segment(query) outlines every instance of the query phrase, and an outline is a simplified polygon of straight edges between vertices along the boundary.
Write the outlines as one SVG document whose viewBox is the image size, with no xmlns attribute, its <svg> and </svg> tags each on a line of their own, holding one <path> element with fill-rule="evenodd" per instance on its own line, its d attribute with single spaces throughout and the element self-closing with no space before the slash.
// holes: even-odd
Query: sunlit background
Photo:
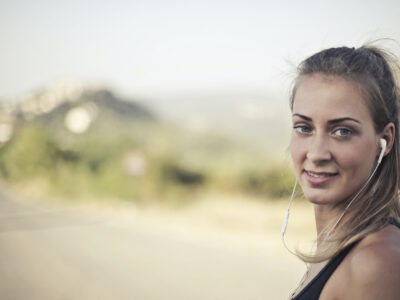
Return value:
<svg viewBox="0 0 400 300">
<path fill-rule="evenodd" d="M 344 45 L 354 47 L 379 39 L 378 44 L 400 56 L 400 2 L 394 0 L 372 1 L 162 1 L 0 1 L 0 276 L 0 299 L 134 299 L 141 300 L 176 299 L 285 299 L 300 279 L 305 266 L 286 252 L 280 242 L 280 226 L 294 178 L 287 150 L 290 132 L 288 99 L 297 64 L 308 55 L 324 48 Z M 312 209 L 299 196 L 288 229 L 289 247 L 310 247 L 313 233 Z"/>
</svg>

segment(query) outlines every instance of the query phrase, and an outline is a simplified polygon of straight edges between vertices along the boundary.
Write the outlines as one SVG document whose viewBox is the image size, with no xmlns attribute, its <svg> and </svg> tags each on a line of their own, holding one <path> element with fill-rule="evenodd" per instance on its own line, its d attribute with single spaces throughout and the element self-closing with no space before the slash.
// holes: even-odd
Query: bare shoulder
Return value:
<svg viewBox="0 0 400 300">
<path fill-rule="evenodd" d="M 349 260 L 348 269 L 349 277 L 351 284 L 348 285 L 345 299 L 397 299 L 400 292 L 400 231 L 397 227 L 390 225 L 383 229 L 364 238 L 355 248 Z"/>
</svg>

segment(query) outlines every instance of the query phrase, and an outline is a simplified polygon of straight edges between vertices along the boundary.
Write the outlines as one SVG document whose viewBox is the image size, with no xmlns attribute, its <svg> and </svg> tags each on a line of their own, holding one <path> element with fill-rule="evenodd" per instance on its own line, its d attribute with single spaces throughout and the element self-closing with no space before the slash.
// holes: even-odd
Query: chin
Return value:
<svg viewBox="0 0 400 300">
<path fill-rule="evenodd" d="M 317 193 L 308 193 L 304 192 L 304 195 L 307 200 L 313 204 L 322 205 L 331 204 L 335 202 L 337 202 L 338 201 L 333 198 L 335 197 L 330 196 L 325 193 L 321 192 Z"/>
<path fill-rule="evenodd" d="M 338 195 L 334 195 L 330 194 L 326 191 L 319 191 L 318 193 L 314 192 L 304 192 L 304 195 L 307 200 L 311 203 L 317 205 L 337 205 L 341 203 L 346 199 L 348 198 L 343 198 L 342 196 Z"/>
<path fill-rule="evenodd" d="M 319 199 L 308 199 L 309 202 L 315 205 L 324 205 L 331 204 L 332 202 L 328 200 L 322 199 L 323 200 Z"/>
</svg>

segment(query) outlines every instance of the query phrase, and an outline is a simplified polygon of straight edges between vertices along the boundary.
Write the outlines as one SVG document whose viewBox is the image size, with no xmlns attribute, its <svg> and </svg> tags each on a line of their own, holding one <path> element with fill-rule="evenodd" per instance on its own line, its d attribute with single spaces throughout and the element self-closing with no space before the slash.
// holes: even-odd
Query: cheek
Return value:
<svg viewBox="0 0 400 300">
<path fill-rule="evenodd" d="M 365 151 L 365 149 L 373 149 L 372 145 L 365 145 L 362 147 L 352 147 L 341 149 L 340 153 L 337 154 L 337 159 L 343 171 L 347 171 L 349 176 L 352 178 L 361 178 L 368 177 L 374 165 L 375 161 L 375 156 L 374 151 Z"/>
</svg>

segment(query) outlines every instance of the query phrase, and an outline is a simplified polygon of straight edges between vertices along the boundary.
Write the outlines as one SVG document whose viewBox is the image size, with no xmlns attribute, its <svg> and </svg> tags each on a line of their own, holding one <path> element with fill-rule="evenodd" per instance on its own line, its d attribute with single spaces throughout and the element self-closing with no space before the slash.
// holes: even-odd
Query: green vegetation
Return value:
<svg viewBox="0 0 400 300">
<path fill-rule="evenodd" d="M 289 168 L 278 164 L 267 164 L 267 158 L 257 154 L 244 146 L 215 134 L 189 134 L 183 130 L 160 124 L 138 124 L 118 133 L 90 130 L 85 134 L 77 135 L 64 131 L 61 135 L 39 121 L 32 121 L 21 125 L 12 139 L 0 149 L 0 174 L 4 181 L 22 183 L 34 182 L 39 179 L 46 183 L 44 193 L 69 199 L 79 199 L 84 197 L 105 198 L 119 198 L 137 202 L 152 201 L 177 202 L 181 203 L 192 200 L 195 194 L 207 189 L 215 189 L 227 192 L 248 193 L 268 199 L 287 196 L 294 181 L 293 175 Z"/>
</svg>

